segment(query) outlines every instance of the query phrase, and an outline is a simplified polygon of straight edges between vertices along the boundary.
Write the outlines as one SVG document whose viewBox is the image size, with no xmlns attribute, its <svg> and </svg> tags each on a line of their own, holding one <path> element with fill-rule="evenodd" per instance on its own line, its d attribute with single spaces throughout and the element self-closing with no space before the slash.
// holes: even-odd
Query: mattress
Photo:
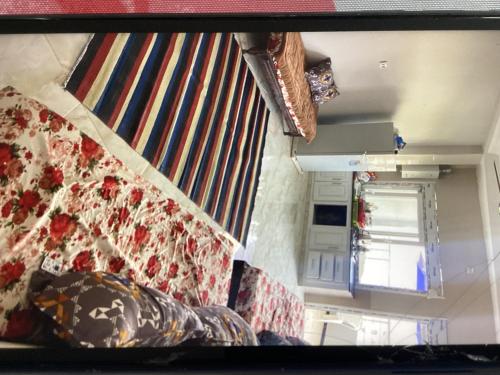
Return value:
<svg viewBox="0 0 500 375">
<path fill-rule="evenodd" d="M 289 32 L 287 33 L 272 33 L 268 42 L 268 53 L 271 55 L 276 73 L 278 83 L 280 87 L 286 107 L 298 130 L 308 143 L 314 139 L 316 135 L 318 108 L 312 101 L 310 88 L 305 76 L 305 66 L 306 62 L 305 49 L 299 32 Z"/>
<path fill-rule="evenodd" d="M 21 94 L 11 87 L 0 90 L 0 249 L 0 336 L 11 337 L 24 326 L 26 316 L 23 312 L 28 304 L 26 293 L 31 275 L 45 260 L 61 271 L 107 271 L 125 276 L 143 285 L 159 289 L 192 306 L 223 305 L 227 303 L 234 248 L 234 243 L 226 232 L 218 230 L 199 217 L 194 215 L 165 193 L 128 168 L 123 162 L 112 155 L 101 145 L 79 130 L 78 124 L 72 124 L 42 104 Z"/>
</svg>

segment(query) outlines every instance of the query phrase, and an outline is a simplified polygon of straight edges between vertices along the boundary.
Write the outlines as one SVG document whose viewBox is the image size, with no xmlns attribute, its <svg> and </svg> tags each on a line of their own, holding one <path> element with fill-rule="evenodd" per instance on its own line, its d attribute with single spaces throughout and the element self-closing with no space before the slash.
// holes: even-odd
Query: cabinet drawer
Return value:
<svg viewBox="0 0 500 375">
<path fill-rule="evenodd" d="M 352 174 L 351 173 L 341 172 L 318 172 L 314 174 L 315 178 L 315 182 L 338 182 L 347 181 L 350 176 L 352 176 Z"/>
<path fill-rule="evenodd" d="M 335 256 L 332 254 L 326 253 L 322 253 L 321 258 L 321 262 L 320 279 L 323 281 L 332 281 L 334 280 L 335 260 Z"/>
<path fill-rule="evenodd" d="M 317 251 L 309 251 L 307 257 L 306 268 L 305 273 L 307 278 L 312 279 L 317 279 L 320 277 L 321 257 L 321 253 Z"/>
<path fill-rule="evenodd" d="M 311 229 L 309 239 L 309 248 L 313 249 L 322 250 L 334 251 L 341 252 L 345 252 L 347 248 L 347 228 L 331 228 L 317 227 L 313 226 Z"/>
<path fill-rule="evenodd" d="M 345 183 L 341 182 L 315 182 L 313 186 L 313 200 L 316 201 L 346 202 L 350 194 L 349 185 Z"/>
</svg>

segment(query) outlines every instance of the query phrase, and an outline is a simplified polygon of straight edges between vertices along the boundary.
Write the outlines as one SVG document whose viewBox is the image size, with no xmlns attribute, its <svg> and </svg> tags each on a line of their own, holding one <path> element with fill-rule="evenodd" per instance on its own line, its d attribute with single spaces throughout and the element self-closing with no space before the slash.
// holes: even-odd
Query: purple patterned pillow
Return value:
<svg viewBox="0 0 500 375">
<path fill-rule="evenodd" d="M 76 347 L 126 347 L 133 346 L 154 347 L 174 346 L 191 339 L 205 336 L 203 323 L 192 309 L 158 291 L 141 286 L 112 274 L 97 272 L 87 273 L 67 273 L 56 278 L 40 291 L 30 290 L 30 299 L 37 308 L 52 319 L 55 324 L 55 334 L 61 339 Z"/>
<path fill-rule="evenodd" d="M 331 59 L 328 58 L 320 62 L 318 65 L 313 67 L 308 71 L 305 74 L 311 90 L 313 101 L 318 104 L 322 104 L 334 98 L 339 95 L 333 77 L 333 72 L 331 66 Z"/>
</svg>

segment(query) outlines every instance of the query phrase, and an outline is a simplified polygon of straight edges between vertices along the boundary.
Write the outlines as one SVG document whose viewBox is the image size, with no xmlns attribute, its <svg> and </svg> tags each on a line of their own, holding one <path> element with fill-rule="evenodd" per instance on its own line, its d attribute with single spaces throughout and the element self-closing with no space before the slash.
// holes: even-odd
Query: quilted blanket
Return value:
<svg viewBox="0 0 500 375">
<path fill-rule="evenodd" d="M 9 337 L 28 323 L 23 312 L 27 304 L 26 295 L 30 275 L 39 268 L 46 257 L 52 258 L 61 271 L 105 271 L 127 276 L 140 284 L 158 289 L 191 306 L 201 306 L 227 303 L 228 291 L 234 245 L 225 232 L 219 232 L 184 209 L 158 189 L 130 170 L 95 141 L 79 131 L 77 127 L 43 105 L 7 87 L 0 92 L 0 336 Z"/>
<path fill-rule="evenodd" d="M 304 320 L 305 308 L 303 302 L 296 296 L 286 289 L 284 285 L 273 279 L 263 271 L 257 268 L 245 264 L 240 284 L 235 306 L 235 311 L 247 321 L 256 333 L 266 330 L 275 332 L 284 337 L 289 336 L 302 338 L 304 331 Z"/>
</svg>

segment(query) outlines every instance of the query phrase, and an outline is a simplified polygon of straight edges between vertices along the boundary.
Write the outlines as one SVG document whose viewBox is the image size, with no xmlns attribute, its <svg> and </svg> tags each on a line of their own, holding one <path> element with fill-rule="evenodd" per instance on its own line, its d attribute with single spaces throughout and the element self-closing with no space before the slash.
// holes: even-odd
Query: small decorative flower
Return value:
<svg viewBox="0 0 500 375">
<path fill-rule="evenodd" d="M 2 217 L 5 218 L 9 217 L 11 213 L 14 204 L 12 199 L 5 203 L 1 210 Z"/>
<path fill-rule="evenodd" d="M 52 216 L 50 224 L 50 238 L 57 244 L 59 244 L 70 237 L 74 234 L 77 228 L 77 223 L 75 218 L 65 213 L 57 213 Z"/>
<path fill-rule="evenodd" d="M 92 258 L 92 253 L 88 250 L 84 250 L 86 251 L 82 251 L 74 258 L 73 263 L 73 270 L 76 272 L 90 272 L 94 270 L 95 264 Z"/>
<path fill-rule="evenodd" d="M 16 282 L 20 280 L 21 277 L 24 273 L 26 268 L 24 263 L 20 260 L 15 261 L 11 261 L 4 264 L 0 267 L 0 289 L 7 288 L 11 286 Z"/>
<path fill-rule="evenodd" d="M 146 244 L 150 237 L 150 235 L 149 231 L 147 227 L 143 225 L 139 225 L 135 228 L 134 235 L 134 241 L 135 245 L 140 247 L 141 246 L 145 244 Z"/>
<path fill-rule="evenodd" d="M 135 188 L 131 191 L 129 203 L 134 207 L 137 208 L 140 204 L 142 200 L 143 196 L 143 190 L 136 188 Z"/>
<path fill-rule="evenodd" d="M 37 206 L 38 204 L 41 200 L 41 198 L 38 192 L 31 190 L 27 190 L 20 194 L 20 198 L 19 199 L 18 204 L 21 209 L 30 210 Z"/>
<path fill-rule="evenodd" d="M 114 273 L 118 273 L 121 271 L 125 264 L 125 260 L 123 258 L 118 257 L 114 257 L 109 260 L 108 268 L 109 272 Z"/>
<path fill-rule="evenodd" d="M 13 224 L 17 225 L 21 225 L 26 220 L 29 215 L 29 213 L 28 209 L 24 208 L 20 208 L 15 212 L 12 220 Z"/>
<path fill-rule="evenodd" d="M 114 198 L 118 195 L 119 191 L 119 183 L 118 178 L 117 178 L 113 176 L 106 176 L 103 181 L 102 186 L 100 190 L 101 197 L 106 200 L 110 200 Z"/>
<path fill-rule="evenodd" d="M 158 260 L 157 256 L 154 255 L 149 258 L 147 265 L 146 271 L 146 275 L 150 278 L 154 277 L 159 271 L 161 267 L 160 263 Z"/>
<path fill-rule="evenodd" d="M 178 264 L 174 263 L 173 263 L 171 264 L 170 264 L 168 272 L 168 278 L 175 278 L 177 275 L 179 267 Z"/>
<path fill-rule="evenodd" d="M 61 188 L 64 180 L 64 176 L 62 170 L 58 168 L 52 166 L 48 166 L 44 168 L 43 174 L 39 181 L 39 185 L 42 189 L 47 190 L 54 192 Z"/>
</svg>

